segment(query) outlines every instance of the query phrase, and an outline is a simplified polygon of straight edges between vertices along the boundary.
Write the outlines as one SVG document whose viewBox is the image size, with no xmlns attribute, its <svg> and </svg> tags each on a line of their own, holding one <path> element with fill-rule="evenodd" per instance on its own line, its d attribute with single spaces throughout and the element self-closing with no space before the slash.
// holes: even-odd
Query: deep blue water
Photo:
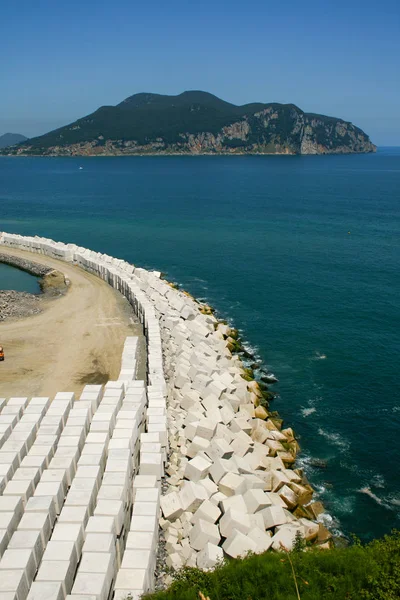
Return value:
<svg viewBox="0 0 400 600">
<path fill-rule="evenodd" d="M 39 281 L 37 277 L 33 276 L 28 273 L 12 267 L 8 265 L 0 263 L 0 290 L 13 290 L 27 292 L 34 294 L 40 293 Z"/>
<path fill-rule="evenodd" d="M 340 530 L 368 539 L 400 526 L 400 400 L 398 378 L 400 358 L 400 271 L 399 266 L 400 197 L 400 149 L 380 149 L 376 155 L 289 157 L 196 157 L 48 158 L 0 158 L 0 229 L 76 243 L 164 272 L 198 297 L 205 298 L 243 330 L 244 337 L 281 381 L 276 388 L 280 395 L 273 405 L 298 434 L 302 449 L 300 462 L 306 465 L 313 456 L 328 461 L 325 470 L 307 466 L 310 478 Z M 367 487 L 374 498 L 359 491 Z"/>
</svg>

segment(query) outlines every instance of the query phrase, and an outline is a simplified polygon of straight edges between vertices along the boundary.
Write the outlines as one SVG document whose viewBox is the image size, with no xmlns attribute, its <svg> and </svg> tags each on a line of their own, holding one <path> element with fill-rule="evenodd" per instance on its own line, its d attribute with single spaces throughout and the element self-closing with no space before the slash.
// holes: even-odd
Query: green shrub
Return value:
<svg viewBox="0 0 400 600">
<path fill-rule="evenodd" d="M 175 575 L 175 581 L 167 591 L 161 592 L 146 596 L 146 600 L 200 600 L 199 592 L 213 600 L 298 600 L 292 568 L 292 563 L 301 600 L 398 600 L 400 596 L 400 533 L 395 531 L 392 535 L 363 546 L 359 544 L 344 548 L 321 551 L 315 548 L 302 552 L 300 542 L 291 554 L 267 552 L 261 555 L 251 555 L 244 559 L 228 560 L 211 572 L 203 572 L 197 569 L 185 568 Z"/>
</svg>

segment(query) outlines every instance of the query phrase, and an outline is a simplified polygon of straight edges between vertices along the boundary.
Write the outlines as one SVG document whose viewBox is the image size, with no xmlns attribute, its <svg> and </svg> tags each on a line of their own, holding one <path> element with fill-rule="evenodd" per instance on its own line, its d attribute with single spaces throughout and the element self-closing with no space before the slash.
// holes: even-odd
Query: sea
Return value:
<svg viewBox="0 0 400 600">
<path fill-rule="evenodd" d="M 301 448 L 297 465 L 305 469 L 318 497 L 326 506 L 325 522 L 336 532 L 368 541 L 400 527 L 400 174 L 400 148 L 379 148 L 377 154 L 332 156 L 207 156 L 59 158 L 0 157 L 0 230 L 71 242 L 124 259 L 138 266 L 162 271 L 166 277 L 215 307 L 218 315 L 238 327 L 249 352 L 280 380 L 273 388 L 277 395 L 271 405 L 296 432 Z M 1 266 L 1 288 L 30 286 L 25 273 Z"/>
</svg>

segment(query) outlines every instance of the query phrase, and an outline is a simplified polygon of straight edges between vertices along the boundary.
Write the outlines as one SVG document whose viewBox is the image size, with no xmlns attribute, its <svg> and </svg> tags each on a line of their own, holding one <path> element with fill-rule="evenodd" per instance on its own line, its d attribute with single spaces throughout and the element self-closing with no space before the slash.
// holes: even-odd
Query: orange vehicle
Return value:
<svg viewBox="0 0 400 600">
<path fill-rule="evenodd" d="M 4 361 L 5 357 L 4 355 L 4 351 L 2 346 L 0 346 L 0 361 Z"/>
</svg>

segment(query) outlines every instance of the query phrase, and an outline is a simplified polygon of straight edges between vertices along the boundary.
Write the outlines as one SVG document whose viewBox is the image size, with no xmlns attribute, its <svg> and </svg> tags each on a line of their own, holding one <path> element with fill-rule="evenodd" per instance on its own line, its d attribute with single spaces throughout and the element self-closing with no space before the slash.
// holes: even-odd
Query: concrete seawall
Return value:
<svg viewBox="0 0 400 600">
<path fill-rule="evenodd" d="M 102 491 L 86 505 L 82 538 L 91 540 L 91 534 L 110 534 L 103 567 L 95 584 L 88 575 L 100 552 L 78 544 L 80 565 L 72 567 L 60 583 L 62 590 L 73 598 L 85 593 L 106 599 L 112 588 L 118 600 L 132 593 L 133 598 L 154 587 L 156 575 L 160 584 L 169 582 L 161 563 L 177 570 L 185 565 L 210 569 L 226 556 L 235 557 L 254 552 L 290 550 L 298 538 L 327 547 L 330 535 L 316 520 L 321 511 L 319 503 L 312 503 L 313 492 L 302 472 L 294 468 L 297 444 L 291 429 L 282 429 L 282 423 L 260 405 L 261 392 L 255 381 L 247 381 L 241 360 L 229 350 L 228 331 L 212 314 L 202 314 L 200 305 L 190 296 L 173 288 L 156 273 L 137 268 L 127 262 L 71 244 L 58 243 L 48 239 L 1 233 L 0 245 L 45 255 L 74 264 L 102 278 L 127 298 L 142 323 L 147 342 L 147 382 L 136 381 L 136 339 L 127 339 L 118 381 L 107 383 L 104 390 L 97 386 L 87 386 L 80 400 L 68 397 L 68 412 L 85 406 L 92 414 L 89 433 L 83 437 L 81 452 L 85 452 L 98 415 L 108 414 L 108 434 L 102 441 L 101 459 L 92 466 L 100 468 L 96 489 Z M 39 559 L 36 569 L 23 567 L 23 575 L 8 574 L 10 585 L 24 586 L 32 599 L 36 597 L 31 590 L 50 583 Z M 50 538 L 51 543 L 75 480 L 70 471 L 70 484 L 58 495 L 55 526 Z M 12 469 L 0 471 L 4 492 L 13 481 L 20 464 L 16 459 Z M 13 522 L 2 552 L 7 553 L 19 523 Z M 24 507 L 37 495 L 33 482 L 30 497 L 24 487 Z M 50 406 L 42 409 L 44 420 L 56 400 L 65 400 L 57 397 Z M 113 514 L 118 501 L 121 505 L 120 513 Z M 109 526 L 99 520 L 100 516 L 108 519 Z M 114 502 L 104 504 L 105 498 Z"/>
</svg>

